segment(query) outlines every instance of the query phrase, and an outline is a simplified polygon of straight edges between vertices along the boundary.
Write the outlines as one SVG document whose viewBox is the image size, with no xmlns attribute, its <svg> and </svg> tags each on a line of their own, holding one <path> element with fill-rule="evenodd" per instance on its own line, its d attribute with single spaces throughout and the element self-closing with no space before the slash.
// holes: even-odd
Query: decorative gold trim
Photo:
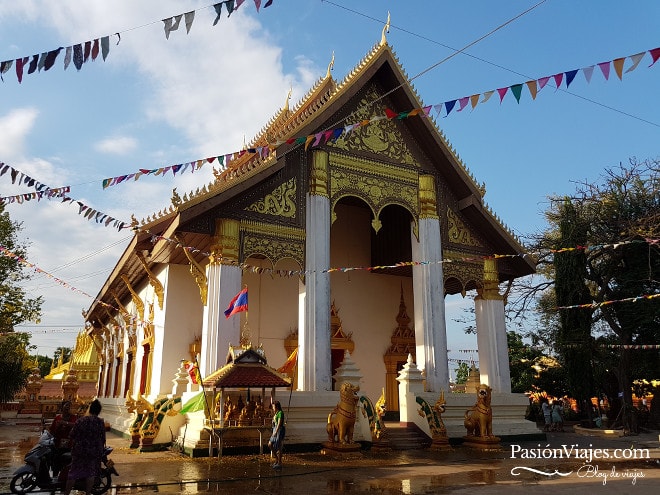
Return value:
<svg viewBox="0 0 660 495">
<path fill-rule="evenodd" d="M 280 185 L 269 194 L 245 208 L 246 211 L 253 211 L 264 214 L 288 218 L 296 218 L 296 205 L 295 201 L 296 193 L 296 178 L 293 177 L 286 182 Z"/>
<path fill-rule="evenodd" d="M 483 247 L 480 241 L 472 235 L 468 227 L 461 221 L 459 217 L 449 206 L 446 213 L 448 224 L 448 237 L 450 242 L 461 244 L 469 246 Z"/>
<path fill-rule="evenodd" d="M 304 229 L 302 229 L 245 220 L 241 224 L 242 235 L 241 240 L 242 244 L 241 249 L 243 261 L 251 256 L 258 254 L 265 256 L 274 267 L 280 259 L 290 258 L 296 261 L 302 269 L 304 265 L 305 241 L 306 237 Z"/>
<path fill-rule="evenodd" d="M 497 266 L 497 260 L 493 258 L 485 258 L 483 265 L 484 269 L 483 276 L 483 288 L 477 291 L 478 293 L 477 299 L 490 300 L 504 300 L 503 296 L 499 292 L 499 276 Z"/>
<path fill-rule="evenodd" d="M 417 171 L 398 167 L 362 158 L 336 153 L 331 153 L 330 160 L 330 182 L 332 223 L 336 220 L 335 206 L 341 198 L 351 196 L 362 199 L 370 208 L 373 216 L 372 226 L 377 233 L 382 225 L 379 218 L 380 213 L 386 206 L 397 205 L 406 209 L 412 216 L 414 223 L 413 230 L 417 233 L 419 208 L 418 192 L 419 184 Z"/>
<path fill-rule="evenodd" d="M 383 27 L 381 40 L 380 42 L 380 46 L 386 45 L 387 43 L 386 37 L 386 33 L 389 33 L 390 27 L 390 12 L 388 11 L 387 21 L 384 27 Z"/>
<path fill-rule="evenodd" d="M 192 256 L 187 249 L 183 249 L 183 251 L 190 264 L 190 272 L 198 286 L 200 291 L 200 296 L 203 306 L 207 306 L 208 292 L 208 281 L 205 268 L 200 265 Z"/>
<path fill-rule="evenodd" d="M 132 300 L 137 310 L 139 320 L 142 321 L 144 320 L 144 303 L 140 297 L 130 284 L 130 280 L 126 274 L 122 274 L 121 277 L 128 289 L 132 296 Z"/>
<path fill-rule="evenodd" d="M 419 197 L 420 211 L 419 218 L 439 219 L 437 208 L 437 202 L 435 182 L 435 177 L 431 175 L 419 175 Z"/>
<path fill-rule="evenodd" d="M 329 152 L 322 150 L 314 150 L 312 156 L 312 164 L 310 172 L 309 187 L 309 194 L 328 197 L 328 178 Z"/>
<path fill-rule="evenodd" d="M 238 220 L 222 218 L 216 220 L 216 233 L 213 239 L 213 244 L 211 250 L 210 263 L 215 264 L 236 264 L 239 259 L 239 243 L 240 223 Z"/>
<path fill-rule="evenodd" d="M 142 253 L 136 250 L 136 255 L 139 260 L 147 273 L 150 283 L 154 290 L 156 294 L 158 299 L 159 307 L 162 311 L 164 302 L 164 289 L 161 283 L 156 276 L 152 273 L 148 267 L 147 263 Z"/>
</svg>

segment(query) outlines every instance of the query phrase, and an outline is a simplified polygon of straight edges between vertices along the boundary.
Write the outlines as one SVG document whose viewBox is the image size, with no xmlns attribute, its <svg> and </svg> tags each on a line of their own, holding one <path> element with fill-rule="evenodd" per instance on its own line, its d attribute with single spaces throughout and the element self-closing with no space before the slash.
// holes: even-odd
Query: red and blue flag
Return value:
<svg viewBox="0 0 660 495">
<path fill-rule="evenodd" d="M 248 310 L 248 290 L 249 289 L 245 288 L 238 293 L 231 301 L 228 308 L 224 312 L 226 319 L 233 315 L 240 312 Z"/>
</svg>

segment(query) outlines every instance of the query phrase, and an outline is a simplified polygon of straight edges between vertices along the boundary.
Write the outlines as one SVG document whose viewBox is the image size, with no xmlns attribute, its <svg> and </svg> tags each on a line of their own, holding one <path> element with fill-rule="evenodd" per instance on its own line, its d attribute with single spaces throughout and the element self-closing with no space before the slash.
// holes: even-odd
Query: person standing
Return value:
<svg viewBox="0 0 660 495">
<path fill-rule="evenodd" d="M 271 454 L 274 453 L 276 461 L 273 465 L 273 469 L 281 469 L 282 465 L 282 450 L 285 434 L 285 429 L 284 414 L 279 401 L 274 401 L 272 404 L 274 415 L 272 421 L 272 434 L 269 440 L 268 444 L 271 450 Z"/>
<path fill-rule="evenodd" d="M 552 409 L 550 405 L 547 397 L 541 397 L 541 410 L 543 415 L 544 421 L 544 432 L 550 431 L 552 421 L 551 417 L 552 413 Z"/>
<path fill-rule="evenodd" d="M 95 479 L 100 473 L 100 467 L 106 440 L 104 421 L 98 416 L 102 408 L 101 404 L 96 398 L 89 406 L 88 415 L 81 418 L 74 424 L 69 436 L 72 442 L 72 460 L 64 494 L 69 495 L 76 480 L 85 479 L 85 487 L 86 495 L 91 495 L 92 490 Z"/>
<path fill-rule="evenodd" d="M 563 405 L 561 400 L 554 400 L 552 407 L 552 414 L 551 412 L 553 431 L 563 431 Z"/>
<path fill-rule="evenodd" d="M 78 417 L 70 412 L 72 404 L 68 399 L 62 402 L 60 414 L 56 415 L 49 429 L 54 438 L 54 447 L 52 467 L 53 472 L 53 476 L 57 476 L 62 467 L 61 462 L 61 458 L 64 453 L 70 451 L 70 442 L 69 435 Z"/>
</svg>

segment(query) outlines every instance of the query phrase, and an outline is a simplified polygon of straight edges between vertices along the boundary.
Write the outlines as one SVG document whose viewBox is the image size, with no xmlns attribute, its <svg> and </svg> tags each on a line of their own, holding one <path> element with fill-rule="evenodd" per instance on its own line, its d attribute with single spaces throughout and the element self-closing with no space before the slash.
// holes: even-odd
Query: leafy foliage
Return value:
<svg viewBox="0 0 660 495">
<path fill-rule="evenodd" d="M 13 400 L 14 396 L 24 388 L 33 363 L 30 359 L 28 351 L 29 345 L 29 335 L 22 333 L 5 333 L 0 336 L 0 402 L 4 403 Z"/>
<path fill-rule="evenodd" d="M 15 326 L 27 321 L 38 321 L 41 316 L 42 297 L 29 298 L 20 284 L 30 278 L 19 261 L 13 257 L 0 256 L 0 333 L 14 331 Z M 21 229 L 21 224 L 11 220 L 3 205 L 0 205 L 0 245 L 20 257 L 25 257 L 25 249 L 18 241 L 17 236 Z"/>
</svg>

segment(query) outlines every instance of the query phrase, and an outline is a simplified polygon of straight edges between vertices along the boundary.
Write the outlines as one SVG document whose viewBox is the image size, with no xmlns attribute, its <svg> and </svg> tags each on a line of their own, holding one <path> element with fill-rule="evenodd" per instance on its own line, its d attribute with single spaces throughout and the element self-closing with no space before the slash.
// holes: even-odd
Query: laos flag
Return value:
<svg viewBox="0 0 660 495">
<path fill-rule="evenodd" d="M 224 312 L 226 319 L 233 315 L 240 312 L 248 310 L 248 290 L 249 289 L 245 288 L 238 293 L 231 301 L 228 308 Z"/>
</svg>

